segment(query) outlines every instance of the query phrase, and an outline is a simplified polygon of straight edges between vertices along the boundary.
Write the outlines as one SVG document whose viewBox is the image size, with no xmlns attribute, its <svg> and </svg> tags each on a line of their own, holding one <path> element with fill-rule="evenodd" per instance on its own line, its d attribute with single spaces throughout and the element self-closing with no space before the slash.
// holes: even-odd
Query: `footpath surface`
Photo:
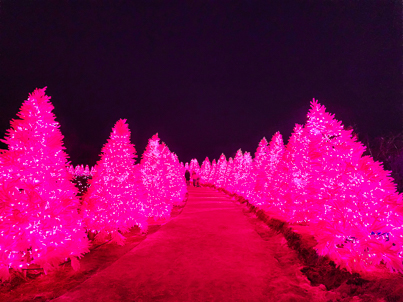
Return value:
<svg viewBox="0 0 403 302">
<path fill-rule="evenodd" d="M 141 243 L 114 263 L 54 301 L 98 301 L 212 301 L 324 301 L 324 293 L 318 287 L 312 287 L 299 270 L 301 268 L 296 256 L 285 244 L 285 240 L 251 215 L 245 212 L 244 208 L 223 194 L 207 188 L 190 188 L 188 202 L 182 213 L 164 225 L 155 233 L 150 235 Z"/>
</svg>

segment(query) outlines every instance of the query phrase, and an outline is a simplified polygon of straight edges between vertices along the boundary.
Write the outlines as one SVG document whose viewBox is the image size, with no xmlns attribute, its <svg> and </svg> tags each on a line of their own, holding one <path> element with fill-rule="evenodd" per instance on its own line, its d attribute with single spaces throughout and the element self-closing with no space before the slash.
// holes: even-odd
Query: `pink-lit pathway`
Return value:
<svg viewBox="0 0 403 302">
<path fill-rule="evenodd" d="M 284 240 L 256 219 L 244 212 L 242 206 L 232 201 L 223 194 L 206 188 L 196 188 L 190 187 L 188 203 L 181 214 L 160 228 L 157 232 L 150 235 L 141 243 L 110 266 L 54 301 L 191 301 L 321 301 L 324 294 L 320 289 L 311 287 L 299 270 L 300 266 L 294 254 L 283 244 Z"/>
</svg>

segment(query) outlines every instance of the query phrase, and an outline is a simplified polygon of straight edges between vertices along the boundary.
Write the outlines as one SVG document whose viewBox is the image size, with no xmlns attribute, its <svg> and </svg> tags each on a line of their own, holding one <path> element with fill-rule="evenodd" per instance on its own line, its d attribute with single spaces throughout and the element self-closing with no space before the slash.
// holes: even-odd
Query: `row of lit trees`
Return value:
<svg viewBox="0 0 403 302">
<path fill-rule="evenodd" d="M 320 255 L 328 255 L 335 263 L 352 271 L 371 270 L 383 262 L 390 270 L 402 272 L 403 235 L 402 196 L 397 192 L 395 184 L 387 171 L 369 156 L 362 156 L 366 148 L 356 139 L 351 130 L 344 129 L 343 125 L 330 114 L 325 111 L 325 107 L 313 101 L 304 126 L 296 125 L 287 145 L 285 147 L 280 133 L 276 133 L 269 144 L 264 138 L 260 143 L 253 159 L 249 153 L 238 150 L 234 158 L 227 161 L 224 155 L 210 163 L 207 157 L 200 167 L 201 183 L 223 189 L 229 193 L 239 195 L 247 199 L 253 204 L 265 210 L 270 215 L 292 223 L 307 223 L 312 234 L 318 242 L 316 249 Z"/>
<path fill-rule="evenodd" d="M 130 130 L 125 120 L 119 120 L 113 128 L 109 139 L 102 149 L 101 158 L 92 171 L 89 190 L 79 199 L 77 189 L 71 181 L 73 176 L 63 145 L 63 136 L 52 112 L 54 108 L 45 92 L 45 88 L 35 90 L 23 104 L 17 118 L 11 121 L 11 126 L 3 142 L 8 145 L 8 150 L 1 150 L 0 157 L 0 279 L 4 280 L 9 277 L 9 269 L 24 269 L 33 263 L 47 271 L 62 262 L 69 259 L 76 270 L 79 266 L 78 258 L 90 250 L 86 232 L 95 233 L 97 239 L 102 240 L 109 236 L 117 243 L 123 244 L 124 237 L 120 234 L 137 225 L 144 231 L 147 227 L 147 219 L 169 217 L 173 204 L 183 201 L 186 193 L 186 187 L 182 168 L 176 155 L 170 151 L 166 145 L 160 142 L 157 134 L 151 138 L 139 164 L 135 164 L 136 150 L 130 140 Z"/>
</svg>

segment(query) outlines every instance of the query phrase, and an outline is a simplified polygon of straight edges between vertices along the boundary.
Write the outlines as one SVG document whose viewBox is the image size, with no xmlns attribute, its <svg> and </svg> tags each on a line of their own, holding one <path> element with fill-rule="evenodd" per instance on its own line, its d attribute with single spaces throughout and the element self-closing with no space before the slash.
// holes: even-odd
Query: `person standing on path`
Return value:
<svg viewBox="0 0 403 302">
<path fill-rule="evenodd" d="M 199 187 L 200 187 L 200 179 L 201 177 L 199 173 L 197 175 L 196 186 Z"/>
<path fill-rule="evenodd" d="M 195 171 L 193 171 L 192 174 L 193 186 L 196 187 L 197 175 Z"/>
<path fill-rule="evenodd" d="M 189 170 L 186 170 L 185 173 L 186 184 L 189 185 L 190 183 L 190 174 Z"/>
</svg>

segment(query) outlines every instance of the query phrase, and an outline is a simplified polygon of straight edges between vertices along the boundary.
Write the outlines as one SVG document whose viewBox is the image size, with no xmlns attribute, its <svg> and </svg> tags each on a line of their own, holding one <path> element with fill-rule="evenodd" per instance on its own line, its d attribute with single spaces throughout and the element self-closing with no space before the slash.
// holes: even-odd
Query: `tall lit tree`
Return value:
<svg viewBox="0 0 403 302">
<path fill-rule="evenodd" d="M 325 111 L 325 107 L 313 100 L 304 129 L 307 138 L 309 151 L 307 155 L 311 168 L 310 172 L 311 176 L 307 188 L 309 193 L 307 202 L 302 210 L 304 217 L 310 224 L 313 233 L 318 242 L 317 248 L 320 255 L 328 255 L 339 265 L 345 267 L 351 271 L 370 270 L 376 265 L 383 262 L 392 270 L 403 272 L 402 258 L 403 246 L 403 233 L 402 229 L 403 219 L 401 211 L 402 197 L 396 192 L 396 187 L 387 171 L 383 170 L 381 164 L 373 161 L 371 157 L 362 155 L 366 148 L 352 135 L 352 130 L 345 130 L 341 122 Z"/>
<path fill-rule="evenodd" d="M 163 143 L 160 145 L 161 151 L 161 157 L 163 161 L 163 165 L 164 169 L 163 174 L 165 177 L 165 183 L 167 192 L 167 196 L 171 203 L 178 205 L 182 204 L 186 194 L 187 190 L 186 182 L 183 174 L 181 168 L 179 161 L 176 155 L 170 152 L 169 148 Z"/>
<path fill-rule="evenodd" d="M 254 204 L 258 204 L 262 198 L 261 196 L 264 186 L 267 181 L 266 171 L 268 164 L 268 155 L 269 149 L 267 140 L 264 137 L 259 143 L 257 150 L 256 150 L 252 165 L 252 173 L 254 181 L 254 187 L 250 197 L 250 201 Z"/>
<path fill-rule="evenodd" d="M 227 165 L 225 173 L 225 183 L 224 188 L 228 191 L 230 191 L 231 184 L 230 181 L 231 176 L 233 172 L 233 161 L 232 157 L 230 157 L 227 163 Z"/>
<path fill-rule="evenodd" d="M 238 186 L 240 185 L 241 181 L 241 179 L 240 181 L 243 158 L 243 154 L 241 149 L 239 149 L 236 154 L 233 161 L 232 167 L 232 171 L 228 180 L 227 181 L 227 190 L 231 193 L 238 193 Z"/>
<path fill-rule="evenodd" d="M 306 137 L 303 135 L 304 131 L 302 125 L 296 124 L 293 132 L 290 138 L 283 156 L 277 166 L 276 172 L 271 177 L 264 190 L 265 201 L 262 206 L 269 210 L 271 214 L 280 218 L 297 222 L 304 221 L 300 217 L 296 218 L 295 216 L 300 214 L 307 197 L 307 186 L 310 176 L 309 172 L 310 168 L 308 160 L 306 156 L 308 152 L 306 141 Z"/>
<path fill-rule="evenodd" d="M 208 179 L 208 184 L 210 185 L 214 185 L 214 181 L 217 167 L 217 163 L 215 159 L 213 159 L 211 166 L 210 173 Z"/>
<path fill-rule="evenodd" d="M 36 264 L 42 267 L 46 272 L 67 258 L 71 259 L 73 268 L 79 268 L 78 259 L 88 251 L 88 241 L 78 213 L 79 201 L 76 196 L 77 190 L 70 181 L 72 176 L 68 171 L 68 157 L 64 150 L 59 124 L 55 120 L 55 116 L 52 112 L 54 108 L 44 88 L 35 90 L 22 105 L 18 114 L 19 118 L 11 121 L 11 127 L 2 141 L 8 145 L 8 150 L 2 150 L 0 169 L 0 199 L 2 203 L 0 209 L 0 279 L 7 279 L 9 275 L 9 268 L 19 269 L 24 268 L 31 264 Z"/>
<path fill-rule="evenodd" d="M 223 188 L 225 185 L 226 180 L 225 178 L 225 174 L 227 166 L 226 156 L 223 154 L 222 153 L 217 163 L 217 170 L 214 181 L 214 185 L 218 188 Z"/>
<path fill-rule="evenodd" d="M 141 167 L 141 175 L 144 187 L 145 187 L 147 198 L 147 212 L 149 217 L 161 218 L 165 218 L 169 216 L 173 206 L 168 195 L 168 190 L 164 173 L 164 162 L 161 153 L 160 140 L 157 133 L 149 140 L 145 151 L 144 152 L 140 163 Z"/>
<path fill-rule="evenodd" d="M 239 172 L 239 181 L 237 189 L 237 193 L 247 199 L 249 199 L 252 193 L 254 186 L 255 181 L 253 177 L 252 170 L 252 158 L 250 154 L 250 152 L 245 152 L 242 159 Z"/>
<path fill-rule="evenodd" d="M 180 202 L 181 203 L 185 200 L 187 193 L 188 193 L 187 188 L 186 180 L 184 175 L 185 173 L 183 167 L 183 166 L 179 161 L 178 157 L 175 153 L 171 153 L 172 161 L 172 162 L 174 166 L 174 170 L 173 168 L 175 174 L 174 178 L 175 180 L 176 186 L 174 189 L 177 193 L 178 198 L 176 202 L 176 203 Z"/>
<path fill-rule="evenodd" d="M 259 183 L 258 188 L 260 189 L 256 189 L 258 198 L 256 202 L 257 205 L 265 205 L 266 203 L 271 204 L 272 200 L 274 197 L 272 193 L 274 190 L 277 194 L 279 191 L 277 185 L 279 184 L 273 180 L 277 177 L 283 178 L 283 169 L 280 174 L 278 166 L 282 160 L 284 155 L 285 149 L 282 137 L 280 132 L 276 132 L 273 136 L 268 146 L 266 153 L 266 155 L 262 156 L 262 160 L 266 164 L 261 165 L 263 169 L 259 170 L 263 170 L 260 175 Z M 280 195 L 282 200 L 284 195 Z M 291 142 L 294 139 L 290 139 Z"/>
<path fill-rule="evenodd" d="M 190 172 L 192 176 L 193 171 L 194 172 L 197 174 L 201 173 L 200 172 L 200 167 L 198 162 L 197 159 L 192 159 L 189 166 Z"/>
<path fill-rule="evenodd" d="M 102 149 L 101 159 L 97 163 L 97 169 L 95 174 L 90 182 L 90 186 L 87 192 L 83 197 L 83 202 L 82 213 L 88 231 L 97 232 L 97 238 L 101 240 L 110 234 L 115 242 L 119 244 L 124 244 L 124 238 L 121 234 L 136 225 L 144 230 L 147 226 L 144 208 L 144 200 L 141 193 L 140 182 L 140 175 L 134 173 L 136 153 L 135 147 L 130 141 L 130 131 L 125 119 L 119 119 L 113 128 L 109 139 Z"/>
<path fill-rule="evenodd" d="M 208 157 L 206 157 L 202 164 L 200 174 L 201 178 L 200 181 L 203 185 L 204 184 L 208 183 L 208 178 L 210 174 L 211 164 Z"/>
</svg>

